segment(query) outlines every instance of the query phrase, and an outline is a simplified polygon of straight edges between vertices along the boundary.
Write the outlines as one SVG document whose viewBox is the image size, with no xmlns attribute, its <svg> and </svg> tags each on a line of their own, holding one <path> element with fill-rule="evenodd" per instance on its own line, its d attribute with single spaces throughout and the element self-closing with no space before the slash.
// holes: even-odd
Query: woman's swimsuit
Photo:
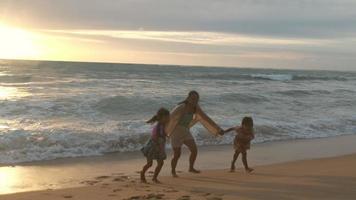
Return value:
<svg viewBox="0 0 356 200">
<path fill-rule="evenodd" d="M 173 148 L 177 148 L 181 147 L 184 143 L 185 141 L 194 140 L 194 139 L 190 132 L 189 127 L 190 124 L 193 119 L 194 113 L 185 113 L 181 118 L 178 123 L 176 127 L 173 131 L 171 135 L 171 144 Z"/>
</svg>

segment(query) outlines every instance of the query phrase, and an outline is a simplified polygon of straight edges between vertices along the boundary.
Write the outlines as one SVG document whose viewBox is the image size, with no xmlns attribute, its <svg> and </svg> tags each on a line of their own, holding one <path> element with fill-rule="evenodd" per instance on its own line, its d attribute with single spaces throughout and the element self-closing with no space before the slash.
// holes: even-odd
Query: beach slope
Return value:
<svg viewBox="0 0 356 200">
<path fill-rule="evenodd" d="M 234 173 L 230 173 L 226 170 L 210 170 L 203 173 L 194 175 L 186 173 L 181 173 L 179 178 L 161 177 L 162 184 L 143 184 L 138 181 L 138 176 L 126 176 L 120 173 L 97 177 L 92 180 L 83 181 L 87 186 L 74 188 L 29 192 L 5 195 L 0 196 L 0 200 L 38 200 L 51 199 L 56 200 L 71 199 L 75 200 L 120 199 L 207 199 L 215 200 L 222 199 L 338 199 L 356 199 L 356 154 L 344 156 L 291 162 L 261 166 L 255 167 L 255 172 L 251 174 L 247 174 L 242 170 L 238 170 Z"/>
</svg>

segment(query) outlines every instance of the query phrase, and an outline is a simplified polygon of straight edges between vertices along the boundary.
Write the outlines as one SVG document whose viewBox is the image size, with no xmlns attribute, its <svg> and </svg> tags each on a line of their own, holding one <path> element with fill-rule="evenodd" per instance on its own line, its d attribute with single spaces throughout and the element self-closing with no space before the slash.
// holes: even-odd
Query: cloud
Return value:
<svg viewBox="0 0 356 200">
<path fill-rule="evenodd" d="M 84 0 L 0 0 L 0 21 L 26 28 L 60 41 L 81 45 L 85 44 L 84 50 L 79 52 L 82 59 L 94 59 L 104 61 L 161 63 L 235 66 L 248 67 L 287 67 L 333 69 L 337 68 L 348 69 L 355 69 L 356 57 L 356 1 L 352 0 L 200 0 L 183 1 L 177 0 Z M 87 53 L 85 49 L 95 49 L 97 53 Z"/>
<path fill-rule="evenodd" d="M 138 30 L 142 29 L 154 31 L 170 31 L 223 32 L 275 37 L 307 37 L 311 38 L 330 37 L 344 37 L 355 36 L 356 28 L 356 14 L 355 10 L 356 2 L 352 0 L 227 0 L 196 0 L 188 1 L 173 0 L 169 1 L 163 0 L 108 0 L 104 1 L 98 0 L 63 0 L 59 1 L 53 0 L 23 0 L 19 1 L 5 0 L 0 2 L 0 16 L 6 20 L 11 20 L 15 23 L 31 25 L 38 28 L 62 29 L 93 29 L 116 30 Z"/>
<path fill-rule="evenodd" d="M 195 44 L 218 45 L 232 46 L 237 45 L 246 45 L 250 44 L 259 45 L 295 45 L 316 44 L 321 43 L 327 41 L 313 39 L 287 38 L 260 37 L 244 35 L 232 33 L 204 32 L 196 32 L 174 31 L 138 31 L 116 30 L 43 30 L 43 32 L 51 33 L 64 34 L 69 34 L 74 36 L 91 37 L 98 37 L 98 36 L 122 39 L 150 40 L 157 41 L 171 42 L 186 43 Z"/>
</svg>

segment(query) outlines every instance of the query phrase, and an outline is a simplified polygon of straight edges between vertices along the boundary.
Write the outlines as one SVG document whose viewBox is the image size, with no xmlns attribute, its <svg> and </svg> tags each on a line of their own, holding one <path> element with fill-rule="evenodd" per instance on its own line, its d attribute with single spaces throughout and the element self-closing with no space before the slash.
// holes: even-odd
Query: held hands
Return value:
<svg viewBox="0 0 356 200">
<path fill-rule="evenodd" d="M 221 136 L 223 136 L 225 133 L 226 132 L 222 129 L 221 128 L 218 134 Z"/>
<path fill-rule="evenodd" d="M 222 136 L 226 133 L 230 131 L 230 129 L 225 129 L 227 130 L 220 129 L 219 134 L 220 135 Z"/>
</svg>

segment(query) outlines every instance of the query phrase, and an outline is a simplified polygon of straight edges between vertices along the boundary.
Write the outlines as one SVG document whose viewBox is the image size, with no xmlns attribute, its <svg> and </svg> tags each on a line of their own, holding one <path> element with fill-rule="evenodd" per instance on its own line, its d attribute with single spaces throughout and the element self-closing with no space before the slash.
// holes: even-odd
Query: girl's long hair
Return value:
<svg viewBox="0 0 356 200">
<path fill-rule="evenodd" d="M 241 125 L 244 125 L 249 127 L 253 127 L 253 121 L 252 117 L 247 117 L 247 116 L 243 118 L 242 121 Z"/>
<path fill-rule="evenodd" d="M 151 124 L 156 122 L 163 118 L 163 117 L 171 115 L 170 114 L 170 112 L 166 109 L 162 107 L 163 108 L 161 108 L 157 111 L 156 115 L 153 116 L 150 120 L 146 121 L 146 123 L 150 123 Z"/>
<path fill-rule="evenodd" d="M 196 95 L 198 98 L 199 100 L 200 96 L 199 93 L 197 91 L 193 90 L 189 92 L 188 95 L 185 100 L 182 101 L 178 103 L 178 105 L 185 104 L 189 103 L 188 102 L 188 98 L 193 95 Z M 196 111 L 196 106 L 194 109 L 194 114 Z"/>
</svg>

